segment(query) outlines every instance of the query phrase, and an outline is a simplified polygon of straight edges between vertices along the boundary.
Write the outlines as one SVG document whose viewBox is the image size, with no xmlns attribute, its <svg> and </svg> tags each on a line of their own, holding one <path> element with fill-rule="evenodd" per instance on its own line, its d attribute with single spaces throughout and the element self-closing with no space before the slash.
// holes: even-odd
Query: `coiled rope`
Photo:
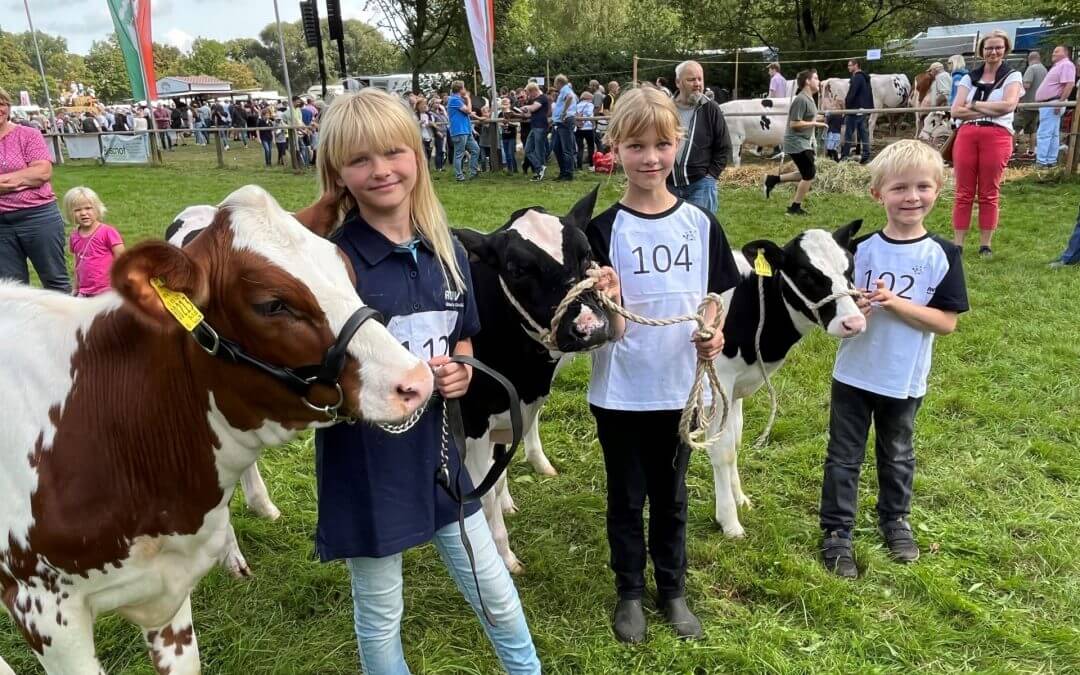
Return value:
<svg viewBox="0 0 1080 675">
<path fill-rule="evenodd" d="M 692 339 L 706 341 L 712 339 L 723 326 L 725 311 L 721 297 L 714 293 L 708 293 L 698 306 L 696 313 L 657 319 L 642 316 L 626 309 L 602 293 L 595 293 L 596 278 L 589 276 L 573 286 L 556 308 L 549 329 L 535 321 L 513 295 L 504 280 L 500 276 L 500 283 L 505 294 L 511 304 L 525 320 L 535 334 L 534 339 L 550 351 L 559 351 L 556 342 L 556 330 L 573 302 L 585 293 L 593 292 L 598 302 L 605 310 L 619 315 L 632 322 L 647 326 L 662 327 L 695 321 L 698 325 Z M 727 394 L 721 386 L 713 361 L 698 357 L 694 381 L 680 417 L 679 436 L 687 446 L 696 450 L 706 450 L 718 437 L 708 437 L 707 432 L 716 411 L 716 400 L 722 403 L 722 411 L 718 431 L 726 426 L 730 408 Z M 706 322 L 705 313 L 710 304 L 716 306 L 716 315 L 711 323 Z M 704 394 L 707 381 L 713 404 L 706 407 Z M 598 269 L 594 262 L 593 269 Z"/>
</svg>

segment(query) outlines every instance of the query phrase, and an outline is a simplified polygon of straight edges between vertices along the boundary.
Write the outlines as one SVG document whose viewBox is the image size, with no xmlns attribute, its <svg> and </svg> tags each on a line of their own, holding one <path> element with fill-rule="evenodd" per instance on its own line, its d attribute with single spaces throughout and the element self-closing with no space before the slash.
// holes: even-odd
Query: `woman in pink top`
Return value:
<svg viewBox="0 0 1080 675">
<path fill-rule="evenodd" d="M 76 288 L 74 294 L 83 297 L 95 296 L 110 289 L 110 270 L 114 258 L 124 251 L 123 239 L 116 229 L 100 221 L 106 210 L 104 205 L 96 193 L 88 187 L 75 187 L 66 193 L 63 200 L 63 215 L 73 224 L 69 242 L 70 249 L 75 259 Z"/>
<path fill-rule="evenodd" d="M 33 265 L 44 287 L 69 294 L 71 288 L 65 264 L 64 241 L 64 226 L 50 182 L 52 167 L 51 159 L 40 131 L 12 123 L 10 119 L 11 99 L 7 92 L 0 88 L 0 278 L 7 278 L 29 283 L 28 259 Z"/>
</svg>

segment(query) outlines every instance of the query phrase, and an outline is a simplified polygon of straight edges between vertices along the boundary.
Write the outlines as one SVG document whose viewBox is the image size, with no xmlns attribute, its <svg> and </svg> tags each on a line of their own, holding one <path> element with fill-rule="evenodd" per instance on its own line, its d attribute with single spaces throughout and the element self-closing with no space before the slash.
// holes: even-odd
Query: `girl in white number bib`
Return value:
<svg viewBox="0 0 1080 675">
<path fill-rule="evenodd" d="M 678 439 L 679 416 L 692 384 L 697 356 L 715 359 L 723 348 L 723 334 L 691 345 L 694 323 L 655 328 L 627 323 L 617 316 L 613 326 L 621 338 L 595 352 L 588 396 L 603 451 L 607 475 L 607 530 L 619 599 L 614 616 L 615 637 L 626 642 L 641 642 L 647 633 L 641 600 L 645 590 L 646 549 L 652 556 L 659 606 L 679 637 L 701 638 L 702 627 L 685 602 L 687 493 L 684 479 L 690 450 Z M 722 293 L 738 284 L 738 272 L 723 231 L 711 213 L 671 195 L 666 185 L 683 131 L 675 105 L 657 89 L 642 88 L 626 93 L 610 119 L 607 137 L 630 182 L 621 200 L 591 222 L 586 231 L 596 259 L 603 264 L 597 287 L 635 313 L 657 318 L 693 313 L 708 292 Z M 647 550 L 643 527 L 643 507 L 649 500 L 650 520 Z"/>
</svg>

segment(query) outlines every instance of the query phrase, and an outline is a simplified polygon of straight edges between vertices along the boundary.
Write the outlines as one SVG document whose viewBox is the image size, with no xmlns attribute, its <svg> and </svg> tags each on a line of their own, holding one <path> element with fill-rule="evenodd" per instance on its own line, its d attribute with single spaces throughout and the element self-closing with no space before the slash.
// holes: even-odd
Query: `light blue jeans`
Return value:
<svg viewBox="0 0 1080 675">
<path fill-rule="evenodd" d="M 476 176 L 478 172 L 480 151 L 479 146 L 471 133 L 452 136 L 454 151 L 453 163 L 456 176 L 460 177 L 464 176 L 463 169 L 464 154 L 467 150 L 470 155 L 469 170 L 470 168 L 470 176 Z"/>
<path fill-rule="evenodd" d="M 505 670 L 512 675 L 532 675 L 542 672 L 516 589 L 503 561 L 498 554 L 482 510 L 465 519 L 465 528 L 475 556 L 477 576 L 484 602 L 495 620 L 495 626 L 489 625 L 483 617 L 466 552 L 462 543 L 456 521 L 436 531 L 433 542 L 457 586 L 477 614 Z M 353 558 L 348 560 L 352 581 L 355 629 L 358 641 L 361 667 L 365 675 L 409 675 L 400 638 L 400 624 L 403 612 L 402 554 L 378 558 Z"/>
<path fill-rule="evenodd" d="M 1051 107 L 1039 108 L 1039 122 L 1036 139 L 1036 162 L 1043 165 L 1056 165 L 1059 154 L 1060 138 L 1061 115 L 1055 113 L 1055 109 Z"/>
<path fill-rule="evenodd" d="M 669 186 L 669 191 L 676 196 L 698 206 L 715 215 L 718 207 L 717 180 L 711 176 L 707 175 L 686 186 Z"/>
</svg>

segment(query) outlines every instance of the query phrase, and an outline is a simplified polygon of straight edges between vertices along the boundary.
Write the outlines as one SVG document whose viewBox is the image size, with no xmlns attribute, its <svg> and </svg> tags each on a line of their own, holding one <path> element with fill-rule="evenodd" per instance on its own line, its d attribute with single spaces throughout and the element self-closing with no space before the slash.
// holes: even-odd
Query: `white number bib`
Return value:
<svg viewBox="0 0 1080 675">
<path fill-rule="evenodd" d="M 706 247 L 698 227 L 688 223 L 679 228 L 665 227 L 656 228 L 656 222 L 629 220 L 619 226 L 614 246 L 614 262 L 619 274 L 624 297 L 628 299 L 661 294 L 681 293 L 704 294 L 704 279 L 707 268 Z"/>
<path fill-rule="evenodd" d="M 441 355 L 449 355 L 449 339 L 457 322 L 458 312 L 449 310 L 420 312 L 392 317 L 387 326 L 390 333 L 408 350 L 417 357 L 426 361 Z"/>
</svg>

